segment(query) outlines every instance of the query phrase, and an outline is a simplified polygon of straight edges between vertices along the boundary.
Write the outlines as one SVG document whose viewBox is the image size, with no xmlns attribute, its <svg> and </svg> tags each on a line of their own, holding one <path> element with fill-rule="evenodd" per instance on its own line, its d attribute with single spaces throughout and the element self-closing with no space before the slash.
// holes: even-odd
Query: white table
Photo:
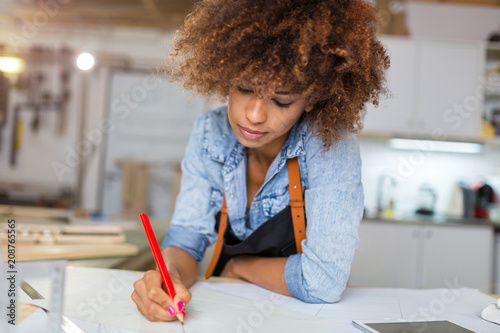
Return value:
<svg viewBox="0 0 500 333">
<path fill-rule="evenodd" d="M 334 304 L 307 304 L 293 298 L 273 293 L 257 286 L 246 283 L 197 282 L 192 288 L 193 300 L 187 305 L 186 332 L 233 332 L 237 331 L 276 332 L 276 328 L 294 328 L 296 332 L 301 331 L 300 326 L 305 324 L 309 328 L 308 332 L 344 332 L 361 333 L 351 325 L 352 319 L 405 319 L 412 320 L 435 317 L 444 318 L 477 332 L 500 332 L 500 326 L 480 319 L 480 311 L 489 304 L 497 302 L 494 298 L 474 289 L 464 288 L 422 290 L 379 288 L 347 288 L 341 301 Z M 133 289 L 132 285 L 143 273 L 106 269 L 75 267 L 67 267 L 66 272 L 66 281 L 64 313 L 87 332 L 107 327 L 110 332 L 181 332 L 179 323 L 151 323 L 138 313 L 135 304 L 129 299 Z M 29 316 L 19 328 L 26 327 L 41 318 L 41 314 Z"/>
</svg>

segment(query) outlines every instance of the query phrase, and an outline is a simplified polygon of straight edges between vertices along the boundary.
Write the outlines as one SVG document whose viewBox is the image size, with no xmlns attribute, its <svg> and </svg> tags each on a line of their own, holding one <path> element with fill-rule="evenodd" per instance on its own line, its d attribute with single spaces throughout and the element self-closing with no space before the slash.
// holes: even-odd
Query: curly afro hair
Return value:
<svg viewBox="0 0 500 333">
<path fill-rule="evenodd" d="M 230 86 L 242 80 L 262 93 L 268 93 L 282 86 L 295 93 L 303 93 L 314 107 L 312 112 L 302 114 L 312 125 L 313 134 L 320 135 L 327 150 L 333 141 L 341 138 L 340 133 L 345 130 L 354 133 L 361 129 L 365 103 L 370 102 L 378 106 L 378 98 L 381 93 L 386 93 L 385 82 L 385 73 L 389 65 L 389 59 L 384 48 L 376 37 L 376 9 L 366 0 L 205 0 L 195 4 L 193 11 L 186 18 L 183 28 L 175 34 L 175 43 L 167 70 L 172 80 L 183 81 L 183 86 L 199 94 L 217 96 L 224 99 L 228 96 Z"/>
</svg>

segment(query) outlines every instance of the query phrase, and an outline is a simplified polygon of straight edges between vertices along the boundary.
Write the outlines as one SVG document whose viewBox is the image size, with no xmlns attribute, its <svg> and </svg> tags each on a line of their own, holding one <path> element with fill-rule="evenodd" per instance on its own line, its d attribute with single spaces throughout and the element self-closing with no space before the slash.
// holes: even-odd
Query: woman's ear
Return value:
<svg viewBox="0 0 500 333">
<path fill-rule="evenodd" d="M 308 112 L 312 111 L 313 107 L 312 103 L 311 105 L 305 106 L 307 107 L 303 110 L 306 112 Z"/>
</svg>

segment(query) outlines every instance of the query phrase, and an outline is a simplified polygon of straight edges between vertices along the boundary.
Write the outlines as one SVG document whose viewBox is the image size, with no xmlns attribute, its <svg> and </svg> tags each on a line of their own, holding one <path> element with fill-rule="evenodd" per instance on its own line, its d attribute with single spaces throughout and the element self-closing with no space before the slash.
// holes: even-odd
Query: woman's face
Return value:
<svg viewBox="0 0 500 333">
<path fill-rule="evenodd" d="M 239 142 L 248 148 L 255 149 L 267 154 L 271 154 L 277 155 L 283 146 L 291 129 L 300 117 L 304 111 L 309 112 L 313 107 L 308 105 L 305 97 L 300 94 L 293 94 L 283 89 L 277 89 L 274 93 L 269 96 L 260 96 L 250 88 L 239 84 L 231 86 L 229 93 L 228 108 L 228 116 L 230 124 Z"/>
</svg>

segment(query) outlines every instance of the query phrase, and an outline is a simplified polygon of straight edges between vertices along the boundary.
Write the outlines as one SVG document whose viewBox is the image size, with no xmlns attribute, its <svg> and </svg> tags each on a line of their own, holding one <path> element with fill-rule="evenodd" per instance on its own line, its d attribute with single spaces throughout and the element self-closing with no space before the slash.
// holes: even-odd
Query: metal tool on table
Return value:
<svg viewBox="0 0 500 333">
<path fill-rule="evenodd" d="M 20 281 L 27 280 L 36 281 L 46 287 L 45 296 L 48 296 L 49 300 L 41 299 L 33 299 L 30 303 L 35 305 L 39 304 L 43 304 L 45 308 L 50 307 L 49 319 L 45 325 L 40 325 L 38 332 L 56 333 L 60 333 L 61 329 L 66 261 L 61 260 L 26 262 L 20 262 L 16 261 L 16 254 L 17 246 L 11 242 L 8 242 L 6 247 L 2 247 L 0 241 L 0 256 L 2 259 L 0 262 L 0 292 L 2 296 L 0 299 L 0 307 L 2 310 L 3 318 L 0 322 L 0 331 L 7 333 L 16 332 L 16 325 L 9 324 L 6 318 L 16 320 L 18 302 L 25 296 L 20 294 L 18 288 L 20 283 L 22 291 L 28 288 Z M 6 256 L 2 254 L 3 249 L 7 250 Z M 4 262 L 2 258 L 8 258 L 8 261 Z"/>
<path fill-rule="evenodd" d="M 77 325 L 66 316 L 63 313 L 61 316 L 61 330 L 65 333 L 84 333 Z M 42 295 L 29 284 L 25 280 L 21 280 L 20 285 L 21 289 L 33 300 L 46 299 Z M 51 312 L 47 308 L 40 306 L 40 307 L 45 313 L 49 314 Z"/>
<path fill-rule="evenodd" d="M 37 289 L 36 294 L 44 298 L 33 299 L 29 303 L 49 310 L 48 313 L 49 319 L 46 327 L 40 327 L 40 332 L 60 333 L 62 325 L 64 321 L 62 317 L 64 295 L 65 273 L 66 262 L 62 260 L 53 260 L 49 261 L 43 261 L 23 262 L 17 263 L 17 277 L 22 290 L 27 290 L 32 296 L 35 285 Z M 32 287 L 29 288 L 21 282 L 29 280 Z M 34 282 L 46 288 L 42 291 Z"/>
</svg>

